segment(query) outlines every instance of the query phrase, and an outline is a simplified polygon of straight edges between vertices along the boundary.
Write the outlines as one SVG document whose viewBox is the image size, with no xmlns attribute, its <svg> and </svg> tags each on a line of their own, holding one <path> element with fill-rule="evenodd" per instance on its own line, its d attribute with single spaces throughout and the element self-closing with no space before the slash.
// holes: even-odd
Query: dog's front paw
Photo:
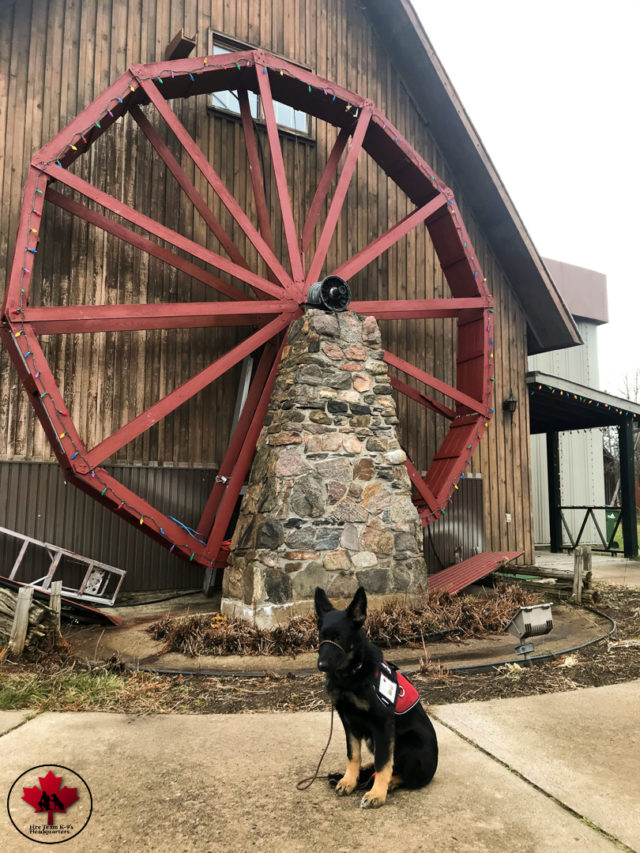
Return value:
<svg viewBox="0 0 640 853">
<path fill-rule="evenodd" d="M 386 797 L 374 794 L 373 790 L 365 793 L 360 802 L 360 808 L 367 809 L 380 807 L 385 804 Z"/>
<path fill-rule="evenodd" d="M 335 788 L 336 792 L 339 796 L 343 796 L 351 794 L 355 790 L 357 782 L 353 782 L 349 780 L 345 775 L 343 778 L 338 781 Z"/>
</svg>

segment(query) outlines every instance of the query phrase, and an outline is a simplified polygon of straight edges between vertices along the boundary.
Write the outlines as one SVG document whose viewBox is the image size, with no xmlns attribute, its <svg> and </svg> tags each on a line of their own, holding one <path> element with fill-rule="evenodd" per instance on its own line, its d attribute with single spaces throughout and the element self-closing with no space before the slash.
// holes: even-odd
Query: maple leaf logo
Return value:
<svg viewBox="0 0 640 853">
<path fill-rule="evenodd" d="M 77 788 L 61 787 L 62 776 L 56 777 L 50 769 L 45 777 L 38 777 L 41 786 L 23 787 L 23 795 L 22 799 L 34 808 L 36 812 L 48 812 L 48 826 L 53 825 L 53 816 L 54 812 L 65 813 L 66 809 L 79 799 L 77 792 Z"/>
</svg>

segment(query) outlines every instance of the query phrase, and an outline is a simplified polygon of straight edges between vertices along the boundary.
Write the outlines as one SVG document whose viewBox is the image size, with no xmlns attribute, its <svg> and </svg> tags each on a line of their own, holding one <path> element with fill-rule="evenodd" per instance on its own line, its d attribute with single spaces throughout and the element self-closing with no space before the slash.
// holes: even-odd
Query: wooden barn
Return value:
<svg viewBox="0 0 640 853">
<path fill-rule="evenodd" d="M 398 409 L 399 431 L 431 550 L 445 564 L 482 550 L 524 551 L 523 561 L 533 561 L 527 356 L 580 343 L 578 332 L 409 0 L 200 0 L 82 0 L 1 0 L 0 5 L 0 120 L 3 134 L 0 268 L 4 294 L 0 364 L 0 525 L 127 569 L 127 589 L 199 587 L 204 569 L 223 559 L 222 542 L 230 533 L 270 381 L 288 325 L 303 309 L 309 284 L 335 274 L 349 282 L 353 309 L 378 318 Z M 0 553 L 9 564 L 15 545 L 0 536 Z"/>
</svg>

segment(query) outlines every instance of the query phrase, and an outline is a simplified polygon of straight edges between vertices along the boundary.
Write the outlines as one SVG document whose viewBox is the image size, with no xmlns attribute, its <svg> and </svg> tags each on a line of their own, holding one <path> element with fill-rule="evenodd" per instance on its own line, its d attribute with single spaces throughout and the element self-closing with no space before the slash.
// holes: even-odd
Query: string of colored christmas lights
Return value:
<svg viewBox="0 0 640 853">
<path fill-rule="evenodd" d="M 581 403 L 585 403 L 588 405 L 594 405 L 594 408 L 598 408 L 602 405 L 603 408 L 632 419 L 637 419 L 637 414 L 610 404 L 605 403 L 586 397 L 577 394 L 557 389 L 550 385 L 546 385 L 538 384 L 537 389 L 530 390 L 530 396 L 534 396 L 539 391 L 550 391 L 552 395 L 558 390 L 558 396 L 573 399 Z M 609 426 L 615 426 L 614 424 Z"/>
<path fill-rule="evenodd" d="M 101 131 L 104 118 L 117 119 L 113 111 L 122 106 L 122 116 L 127 108 L 126 99 L 130 100 L 141 82 L 154 79 L 163 86 L 163 77 L 189 76 L 191 83 L 195 82 L 194 75 L 213 70 L 227 70 L 235 66 L 239 70 L 243 67 L 252 67 L 252 60 L 245 57 L 234 60 L 232 53 L 227 64 L 209 65 L 209 57 L 205 57 L 189 70 L 181 70 L 178 74 L 171 68 L 163 69 L 160 74 L 132 77 L 120 95 L 114 96 L 108 101 L 103 114 L 81 131 L 76 131 L 56 155 L 40 165 L 41 174 L 45 179 L 45 190 L 49 180 L 43 170 L 53 162 L 64 169 L 62 161 L 69 151 L 77 152 L 80 140 L 88 148 L 91 143 L 88 137 L 95 127 Z M 447 195 L 447 209 L 459 234 L 462 247 L 479 288 L 487 298 L 491 298 L 476 257 L 468 249 L 468 238 L 450 191 L 445 185 L 407 143 L 401 135 L 377 110 L 373 110 L 371 120 L 379 124 L 412 164 L 416 166 L 434 185 L 438 191 Z M 119 504 L 118 509 L 125 507 L 134 509 L 133 505 L 121 498 L 95 471 L 70 435 L 62 419 L 69 416 L 67 412 L 57 407 L 50 393 L 43 388 L 40 398 L 44 410 L 55 429 L 46 401 L 50 398 L 61 429 L 56 431 L 64 452 L 63 440 L 68 440 L 73 448 L 73 454 L 65 454 L 72 460 L 78 458 L 85 463 L 87 470 L 103 487 L 100 493 L 103 498 L 110 491 Z M 471 456 L 477 443 L 488 426 L 488 420 L 496 410 L 490 404 L 495 378 L 493 374 L 494 365 L 491 315 L 495 309 L 490 308 L 485 334 L 489 337 L 490 370 L 487 393 L 489 404 L 485 415 L 486 421 L 476 434 L 475 441 L 467 447 L 470 452 L 465 461 L 466 467 L 471 465 Z M 29 247 L 27 239 L 20 283 L 20 307 L 13 309 L 13 313 L 21 314 L 21 329 L 14 333 L 15 339 L 23 336 L 28 345 L 28 338 L 24 324 L 24 279 L 32 273 L 27 265 L 29 253 L 33 256 L 37 253 L 37 248 Z M 447 497 L 436 510 L 422 516 L 427 524 L 441 515 L 446 515 L 446 507 L 452 503 L 453 492 L 458 489 L 458 482 L 465 477 L 464 469 L 452 483 Z M 28 346 L 24 353 L 20 347 L 26 369 L 37 381 L 40 376 L 33 352 Z M 45 194 L 36 184 L 32 208 L 28 218 L 28 235 L 38 235 L 38 229 L 32 227 L 32 216 L 41 216 L 35 205 L 36 196 Z M 276 68 L 256 61 L 255 66 L 261 66 L 264 73 L 277 73 L 301 80 L 287 68 Z M 337 92 L 329 85 L 324 83 L 316 88 L 307 83 L 309 94 L 314 88 L 336 102 Z M 139 519 L 140 524 L 152 522 L 162 536 L 166 537 L 165 531 L 152 516 L 140 512 Z M 27 361 L 30 357 L 33 364 L 33 372 L 29 370 Z M 346 101 L 345 111 L 349 112 L 354 107 Z M 190 560 L 194 560 L 195 552 L 191 550 Z M 188 553 L 188 546 L 178 545 L 183 549 Z M 360 108 L 355 107 L 354 117 Z M 174 541 L 170 551 L 177 545 Z"/>
</svg>

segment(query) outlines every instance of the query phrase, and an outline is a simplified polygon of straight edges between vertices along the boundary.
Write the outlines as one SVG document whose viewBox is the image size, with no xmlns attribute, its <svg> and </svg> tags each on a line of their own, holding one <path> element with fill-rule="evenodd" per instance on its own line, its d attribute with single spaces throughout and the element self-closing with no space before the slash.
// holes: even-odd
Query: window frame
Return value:
<svg viewBox="0 0 640 853">
<path fill-rule="evenodd" d="M 232 52 L 259 49 L 258 47 L 247 42 L 241 42 L 213 28 L 208 28 L 208 55 L 213 55 L 215 45 L 228 49 Z M 290 135 L 301 141 L 315 143 L 316 139 L 315 130 L 315 118 L 306 112 L 308 127 L 307 132 L 276 122 L 279 133 Z M 210 112 L 224 116 L 230 119 L 241 121 L 240 111 L 231 110 L 214 103 L 213 98 L 216 93 L 210 93 L 207 108 Z M 260 96 L 256 94 L 258 111 L 258 115 L 252 118 L 260 128 L 266 128 L 266 122 Z M 276 54 L 272 54 L 305 71 L 311 71 L 313 69 Z M 279 102 L 274 99 L 274 105 L 276 109 Z"/>
</svg>

